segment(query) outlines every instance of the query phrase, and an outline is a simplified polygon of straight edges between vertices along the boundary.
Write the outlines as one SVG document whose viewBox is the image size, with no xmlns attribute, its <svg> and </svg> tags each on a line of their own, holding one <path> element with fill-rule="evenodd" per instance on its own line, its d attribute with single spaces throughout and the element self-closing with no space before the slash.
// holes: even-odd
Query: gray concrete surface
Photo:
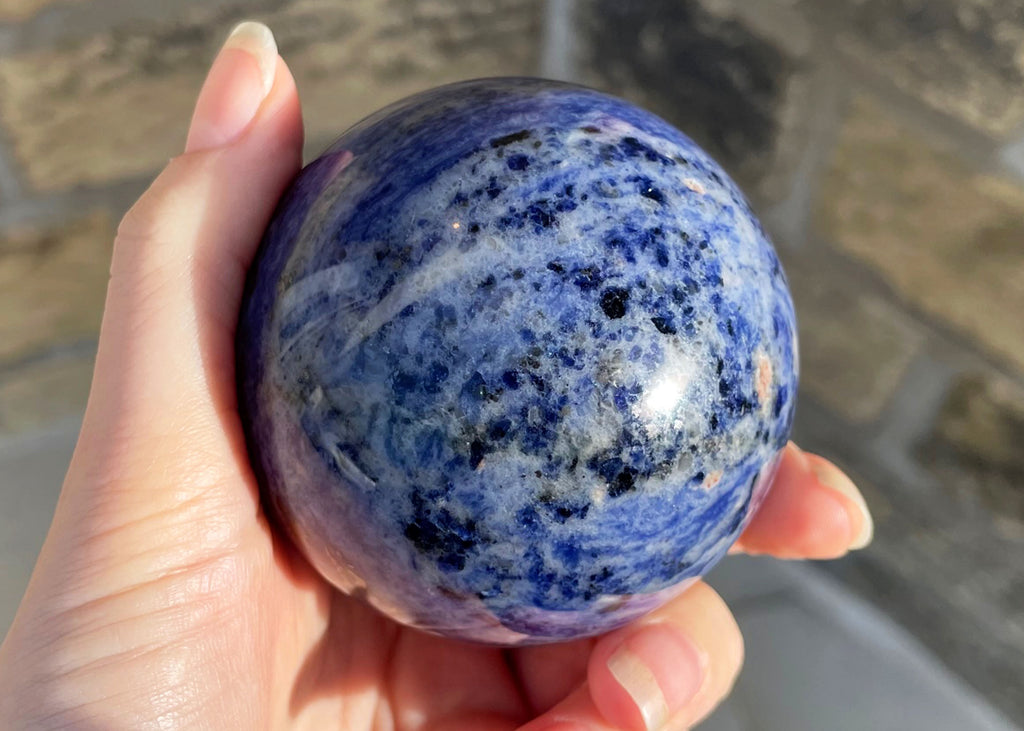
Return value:
<svg viewBox="0 0 1024 731">
<path fill-rule="evenodd" d="M 985 700 L 955 677 L 898 625 L 808 563 L 786 563 L 767 558 L 732 557 L 723 562 L 708 579 L 734 609 L 746 643 L 746 664 L 730 699 L 701 727 L 702 731 L 1013 731 L 1020 728 L 991 708 Z"/>
</svg>

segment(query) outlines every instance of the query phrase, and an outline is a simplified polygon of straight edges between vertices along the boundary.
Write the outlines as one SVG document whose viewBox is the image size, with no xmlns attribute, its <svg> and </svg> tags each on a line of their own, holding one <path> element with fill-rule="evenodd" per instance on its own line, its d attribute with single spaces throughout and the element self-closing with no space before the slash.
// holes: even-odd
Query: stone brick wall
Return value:
<svg viewBox="0 0 1024 731">
<path fill-rule="evenodd" d="M 859 480 L 877 516 L 876 540 L 871 549 L 826 568 L 903 623 L 955 671 L 1015 719 L 1024 720 L 1024 392 L 1024 41 L 1024 0 L 652 0 L 492 0 L 459 2 L 400 0 L 0 0 L 0 439 L 77 418 L 85 404 L 115 222 L 163 163 L 181 148 L 193 99 L 215 48 L 235 22 L 249 16 L 270 22 L 298 80 L 306 111 L 310 154 L 359 117 L 412 91 L 454 79 L 503 74 L 538 74 L 577 80 L 626 96 L 657 111 L 708 147 L 743 185 L 772 233 L 791 279 L 799 317 L 804 372 L 796 434 L 805 446 L 832 456 Z"/>
</svg>

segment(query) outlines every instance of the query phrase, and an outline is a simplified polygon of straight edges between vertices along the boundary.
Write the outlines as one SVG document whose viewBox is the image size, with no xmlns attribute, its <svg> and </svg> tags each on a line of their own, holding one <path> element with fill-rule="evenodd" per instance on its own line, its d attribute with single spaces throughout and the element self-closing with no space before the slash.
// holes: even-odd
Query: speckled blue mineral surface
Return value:
<svg viewBox="0 0 1024 731">
<path fill-rule="evenodd" d="M 240 323 L 238 357 L 241 399 L 250 452 L 270 505 L 306 556 L 328 580 L 408 625 L 455 637 L 504 644 L 556 641 L 610 630 L 661 604 L 714 565 L 740 533 L 767 489 L 792 422 L 797 372 L 794 313 L 778 258 L 738 189 L 708 155 L 665 121 L 624 101 L 576 86 L 530 79 L 490 79 L 445 86 L 398 102 L 357 124 L 300 174 L 272 221 L 252 272 Z"/>
</svg>

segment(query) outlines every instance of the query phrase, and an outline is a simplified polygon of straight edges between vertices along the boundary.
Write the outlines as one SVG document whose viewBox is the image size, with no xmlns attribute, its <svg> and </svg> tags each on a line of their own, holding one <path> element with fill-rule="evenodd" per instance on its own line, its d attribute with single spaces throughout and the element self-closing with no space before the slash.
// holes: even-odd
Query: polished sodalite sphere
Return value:
<svg viewBox="0 0 1024 731">
<path fill-rule="evenodd" d="M 763 498 L 793 418 L 797 371 L 794 313 L 779 260 L 739 190 L 709 156 L 665 121 L 621 100 L 578 86 L 531 79 L 489 79 L 449 85 L 395 103 L 354 126 L 300 174 L 278 208 L 253 267 L 240 322 L 238 355 L 241 403 L 251 456 L 270 507 L 308 559 L 325 578 L 405 624 L 448 636 L 504 644 L 555 641 L 594 634 L 622 625 L 672 597 L 721 558 Z"/>
</svg>

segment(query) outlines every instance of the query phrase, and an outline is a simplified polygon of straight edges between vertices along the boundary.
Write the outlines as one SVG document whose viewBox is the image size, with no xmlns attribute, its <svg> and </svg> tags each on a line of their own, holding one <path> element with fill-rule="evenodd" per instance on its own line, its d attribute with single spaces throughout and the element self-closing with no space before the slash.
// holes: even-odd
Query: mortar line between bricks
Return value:
<svg viewBox="0 0 1024 731">
<path fill-rule="evenodd" d="M 9 136 L 6 130 L 0 127 L 0 197 L 6 205 L 20 201 L 24 195 L 24 190 L 17 173 L 17 165 L 11 147 Z M 2 108 L 0 108 L 0 118 L 3 117 Z"/>
<path fill-rule="evenodd" d="M 959 369 L 952 365 L 933 358 L 926 345 L 911 361 L 878 419 L 879 427 L 875 439 L 875 447 L 881 451 L 896 450 L 907 454 L 923 439 L 928 436 L 942 406 L 945 397 Z"/>
<path fill-rule="evenodd" d="M 946 151 L 964 162 L 973 169 L 991 174 L 999 170 L 998 160 L 1001 143 L 976 128 L 929 105 L 924 101 L 909 94 L 889 79 L 864 65 L 853 53 L 837 52 L 837 57 L 841 59 L 840 72 L 847 85 L 856 91 L 866 92 L 915 130 L 924 130 L 939 142 Z"/>
<path fill-rule="evenodd" d="M 943 481 L 923 463 L 919 463 L 912 451 L 887 450 L 877 437 L 877 428 L 867 428 L 862 425 L 850 425 L 814 399 L 801 396 L 794 438 L 804 449 L 825 453 L 843 467 L 855 467 L 855 476 L 873 485 L 891 485 L 886 495 L 892 510 L 907 510 L 920 501 L 932 502 L 937 495 L 946 493 Z"/>
<path fill-rule="evenodd" d="M 76 441 L 81 427 L 82 415 L 67 416 L 30 430 L 11 433 L 0 433 L 0 464 L 39 447 L 39 442 L 48 442 L 52 440 L 69 439 Z"/>
<path fill-rule="evenodd" d="M 51 345 L 0 363 L 0 381 L 22 369 L 59 360 L 87 355 L 94 355 L 98 345 L 98 339 L 94 337 L 88 337 Z"/>
<path fill-rule="evenodd" d="M 809 395 L 801 395 L 798 407 L 798 415 L 793 437 L 805 450 L 825 453 L 831 458 L 837 460 L 841 467 L 855 465 L 857 475 L 872 484 L 883 484 L 898 483 L 901 487 L 894 490 L 894 494 L 912 496 L 914 500 L 925 497 L 933 492 L 939 483 L 931 474 L 916 469 L 908 470 L 905 460 L 894 463 L 878 454 L 873 447 L 873 438 L 877 430 L 875 426 L 850 424 Z"/>
<path fill-rule="evenodd" d="M 853 439 L 865 443 L 871 439 L 878 429 L 877 419 L 866 422 L 851 422 L 840 413 L 835 411 L 807 390 L 799 391 L 798 416 L 801 412 L 810 411 L 828 419 L 829 423 L 834 425 L 837 430 L 848 439 Z M 806 403 L 807 409 L 803 408 Z"/>
<path fill-rule="evenodd" d="M 925 442 L 934 428 L 937 417 L 957 370 L 939 361 L 931 360 L 923 353 L 917 356 L 908 367 L 879 420 L 880 426 L 868 444 L 878 460 L 908 484 L 927 484 L 931 475 L 926 466 L 917 457 L 917 447 Z"/>
<path fill-rule="evenodd" d="M 826 61 L 820 72 L 813 75 L 810 84 L 809 95 L 814 104 L 816 122 L 813 126 L 793 173 L 787 197 L 766 209 L 764 219 L 783 234 L 782 241 L 783 246 L 794 251 L 804 248 L 807 243 L 807 234 L 821 187 L 819 182 L 827 168 L 838 137 L 844 107 L 848 100 L 845 85 L 837 83 L 837 70 Z M 815 56 L 820 58 L 824 56 L 815 43 L 816 51 Z"/>
<path fill-rule="evenodd" d="M 105 185 L 86 186 L 49 193 L 35 194 L 8 201 L 0 208 L 0 229 L 27 225 L 50 227 L 65 223 L 74 218 L 100 210 L 109 211 L 118 219 L 150 184 L 155 176 L 155 172 L 127 178 Z"/>
<path fill-rule="evenodd" d="M 848 85 L 841 82 L 841 72 L 836 63 L 830 34 L 804 16 L 810 35 L 809 49 L 800 63 L 816 69 L 810 74 L 804 107 L 808 113 L 812 112 L 815 119 L 792 175 L 787 196 L 766 208 L 765 220 L 779 227 L 789 238 L 782 243 L 792 249 L 800 249 L 807 245 L 807 237 L 820 190 L 820 181 L 829 165 L 840 131 L 845 108 L 849 101 L 850 91 Z"/>
<path fill-rule="evenodd" d="M 989 351 L 989 346 L 971 340 L 952 323 L 948 323 L 939 316 L 916 304 L 901 293 L 868 263 L 845 251 L 814 233 L 812 228 L 809 234 L 809 249 L 813 249 L 830 264 L 837 267 L 850 277 L 871 288 L 870 292 L 880 296 L 894 305 L 916 323 L 923 326 L 929 336 L 928 341 L 943 351 L 951 351 L 956 361 L 975 367 L 979 365 L 1001 374 L 1024 389 L 1024 375 L 1013 362 Z"/>
<path fill-rule="evenodd" d="M 576 77 L 574 58 L 575 46 L 574 27 L 572 20 L 575 8 L 573 0 L 548 0 L 545 8 L 542 46 L 541 51 L 540 74 L 547 78 L 572 82 Z"/>
<path fill-rule="evenodd" d="M 1017 130 L 1014 135 L 1007 139 L 999 151 L 998 168 L 994 173 L 1004 177 L 1008 177 L 1018 182 L 1024 182 L 1024 132 Z"/>
<path fill-rule="evenodd" d="M 918 128 L 923 128 L 942 137 L 965 159 L 973 166 L 992 171 L 998 170 L 998 151 L 1002 143 L 993 135 L 931 105 L 907 91 L 881 73 L 867 65 L 855 52 L 840 47 L 839 38 L 846 26 L 832 18 L 812 17 L 805 12 L 804 16 L 816 29 L 816 35 L 832 50 L 832 54 L 839 62 L 835 65 L 845 73 L 847 83 L 852 82 L 863 90 L 872 93 L 881 101 L 891 105 Z M 1024 134 L 1024 122 L 1017 127 Z M 965 157 L 962 151 L 972 153 Z"/>
</svg>

